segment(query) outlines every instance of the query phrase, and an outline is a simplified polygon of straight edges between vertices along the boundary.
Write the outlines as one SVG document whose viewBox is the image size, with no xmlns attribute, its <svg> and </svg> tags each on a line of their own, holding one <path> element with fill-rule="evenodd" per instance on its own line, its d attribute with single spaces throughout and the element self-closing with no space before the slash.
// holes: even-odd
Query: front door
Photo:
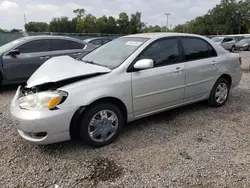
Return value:
<svg viewBox="0 0 250 188">
<path fill-rule="evenodd" d="M 152 59 L 154 62 L 154 68 L 145 70 L 137 71 L 132 72 L 132 92 L 134 112 L 135 118 L 137 118 L 145 116 L 162 111 L 166 109 L 183 103 L 184 95 L 185 79 L 185 75 L 184 64 L 179 62 L 179 47 L 177 38 L 166 38 L 157 41 L 150 45 L 136 60 L 145 59 Z"/>
<path fill-rule="evenodd" d="M 36 41 L 31 41 L 24 44 L 16 48 L 20 51 L 20 54 L 18 55 L 13 56 L 8 54 L 3 57 L 3 69 L 7 80 L 11 82 L 20 82 L 25 81 L 42 65 L 45 61 L 49 59 L 48 53 L 49 49 L 49 41 L 47 40 L 34 40 Z"/>
</svg>

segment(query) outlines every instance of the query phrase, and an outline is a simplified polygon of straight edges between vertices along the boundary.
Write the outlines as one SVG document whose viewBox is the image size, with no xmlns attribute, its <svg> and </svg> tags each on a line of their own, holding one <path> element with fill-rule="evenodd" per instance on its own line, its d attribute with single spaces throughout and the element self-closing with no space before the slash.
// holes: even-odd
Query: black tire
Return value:
<svg viewBox="0 0 250 188">
<path fill-rule="evenodd" d="M 216 107 L 220 107 L 224 105 L 227 101 L 229 96 L 230 87 L 230 83 L 227 79 L 223 78 L 219 78 L 214 85 L 212 90 L 210 94 L 210 96 L 208 102 L 210 106 Z M 221 83 L 225 83 L 227 87 L 227 96 L 223 103 L 218 103 L 216 100 L 216 95 L 215 97 L 216 91 L 217 89 L 220 84 L 223 84 Z"/>
<path fill-rule="evenodd" d="M 250 44 L 247 50 L 250 51 Z"/>
<path fill-rule="evenodd" d="M 91 145 L 89 146 L 96 147 L 102 147 L 107 145 L 111 143 L 117 138 L 123 127 L 124 123 L 124 117 L 121 111 L 116 105 L 109 103 L 97 103 L 92 106 L 91 106 L 83 112 L 83 116 L 81 120 L 79 125 L 80 127 L 80 137 L 84 144 Z M 97 142 L 92 139 L 89 134 L 88 131 L 89 124 L 94 115 L 103 110 L 109 110 L 113 112 L 114 112 L 118 119 L 118 126 L 114 135 L 109 139 L 105 141 L 101 142 Z"/>
<path fill-rule="evenodd" d="M 230 50 L 230 52 L 234 52 L 235 50 L 235 46 L 232 46 Z"/>
</svg>

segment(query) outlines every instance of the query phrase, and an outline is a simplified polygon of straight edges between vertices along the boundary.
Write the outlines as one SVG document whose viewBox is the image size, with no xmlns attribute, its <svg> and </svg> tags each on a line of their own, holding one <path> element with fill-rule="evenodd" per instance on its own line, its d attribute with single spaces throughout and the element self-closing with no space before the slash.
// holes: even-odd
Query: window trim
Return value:
<svg viewBox="0 0 250 188">
<path fill-rule="evenodd" d="M 218 54 L 214 47 L 207 41 L 204 39 L 199 37 L 191 36 L 181 36 L 180 39 L 180 45 L 182 46 L 180 46 L 182 50 L 181 49 L 182 53 L 179 55 L 181 56 L 181 60 L 184 64 L 186 62 L 196 61 L 204 59 L 206 59 L 218 57 Z M 215 53 L 215 57 L 214 55 L 213 57 L 212 54 L 209 54 L 212 56 L 209 57 L 203 58 L 192 60 L 186 60 L 185 57 L 185 51 L 183 43 L 183 40 L 181 39 L 186 38 L 198 39 L 204 41 L 207 45 L 208 51 L 209 49 L 209 45 Z"/>
<path fill-rule="evenodd" d="M 78 42 L 73 40 L 66 39 L 62 39 L 52 38 L 54 39 L 49 39 L 50 52 L 66 51 L 73 50 L 84 50 L 85 49 L 87 45 L 83 43 Z M 52 47 L 52 40 L 53 40 L 68 41 L 78 43 L 80 45 L 81 44 L 85 46 L 83 48 L 75 49 L 71 49 L 57 50 L 53 50 Z"/>
<path fill-rule="evenodd" d="M 139 70 L 134 69 L 133 66 L 139 59 L 142 54 L 153 45 L 158 42 L 164 40 L 171 39 L 175 39 L 177 40 L 178 56 L 179 56 L 178 58 L 178 62 L 169 64 L 164 66 L 160 66 L 151 68 L 152 69 L 163 67 L 175 64 L 181 63 L 181 50 L 180 46 L 181 44 L 180 37 L 178 36 L 172 36 L 168 37 L 165 37 L 158 39 L 155 40 L 149 44 L 148 45 L 148 46 L 143 49 L 132 62 L 128 67 L 127 70 L 128 73 L 132 72 L 136 72 Z"/>
</svg>

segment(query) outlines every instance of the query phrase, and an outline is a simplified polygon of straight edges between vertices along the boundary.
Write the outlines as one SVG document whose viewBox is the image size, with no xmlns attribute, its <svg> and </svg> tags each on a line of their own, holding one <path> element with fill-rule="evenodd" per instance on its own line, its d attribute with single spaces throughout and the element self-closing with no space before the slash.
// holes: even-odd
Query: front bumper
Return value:
<svg viewBox="0 0 250 188">
<path fill-rule="evenodd" d="M 236 46 L 236 50 L 239 51 L 243 51 L 248 50 L 249 47 L 247 46 L 242 47 L 240 46 Z"/>
<path fill-rule="evenodd" d="M 73 116 L 77 109 L 78 108 L 71 108 L 52 110 L 43 109 L 34 111 L 29 110 L 21 109 L 17 103 L 19 97 L 20 91 L 20 87 L 19 87 L 13 100 L 10 107 L 11 118 L 13 124 L 17 129 L 20 136 L 29 141 L 34 143 L 41 144 L 50 144 L 70 140 L 70 135 L 69 131 L 70 127 L 70 123 Z"/>
</svg>

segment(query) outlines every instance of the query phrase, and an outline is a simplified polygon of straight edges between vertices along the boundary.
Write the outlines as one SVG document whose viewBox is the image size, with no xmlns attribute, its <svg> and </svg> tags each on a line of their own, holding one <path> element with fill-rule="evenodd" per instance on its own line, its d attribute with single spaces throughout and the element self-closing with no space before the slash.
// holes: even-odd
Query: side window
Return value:
<svg viewBox="0 0 250 188">
<path fill-rule="evenodd" d="M 207 58 L 214 56 L 216 56 L 216 53 L 214 49 L 205 41 L 201 39 L 197 38 L 182 38 L 182 40 L 184 51 L 185 60 L 187 61 L 191 61 L 196 60 Z"/>
<path fill-rule="evenodd" d="M 49 51 L 49 40 L 34 40 L 36 41 L 31 41 L 26 43 L 22 45 L 17 48 L 20 52 L 21 54 L 25 53 L 29 53 L 44 52 Z"/>
<path fill-rule="evenodd" d="M 175 38 L 169 38 L 171 39 L 166 39 L 158 41 L 157 42 L 153 44 L 142 53 L 139 59 L 152 59 L 154 62 L 154 66 L 156 67 L 163 66 L 171 64 L 177 63 L 179 58 L 178 47 L 178 40 Z"/>
<path fill-rule="evenodd" d="M 94 40 L 90 42 L 91 44 L 96 45 L 102 45 L 102 40 L 96 39 L 98 40 Z"/>
<path fill-rule="evenodd" d="M 233 38 L 228 38 L 228 41 L 226 42 L 230 42 L 233 41 Z"/>
<path fill-rule="evenodd" d="M 50 40 L 51 51 L 69 50 L 78 49 L 83 49 L 85 45 L 80 43 L 68 40 L 55 39 L 51 39 L 53 40 Z"/>
</svg>

